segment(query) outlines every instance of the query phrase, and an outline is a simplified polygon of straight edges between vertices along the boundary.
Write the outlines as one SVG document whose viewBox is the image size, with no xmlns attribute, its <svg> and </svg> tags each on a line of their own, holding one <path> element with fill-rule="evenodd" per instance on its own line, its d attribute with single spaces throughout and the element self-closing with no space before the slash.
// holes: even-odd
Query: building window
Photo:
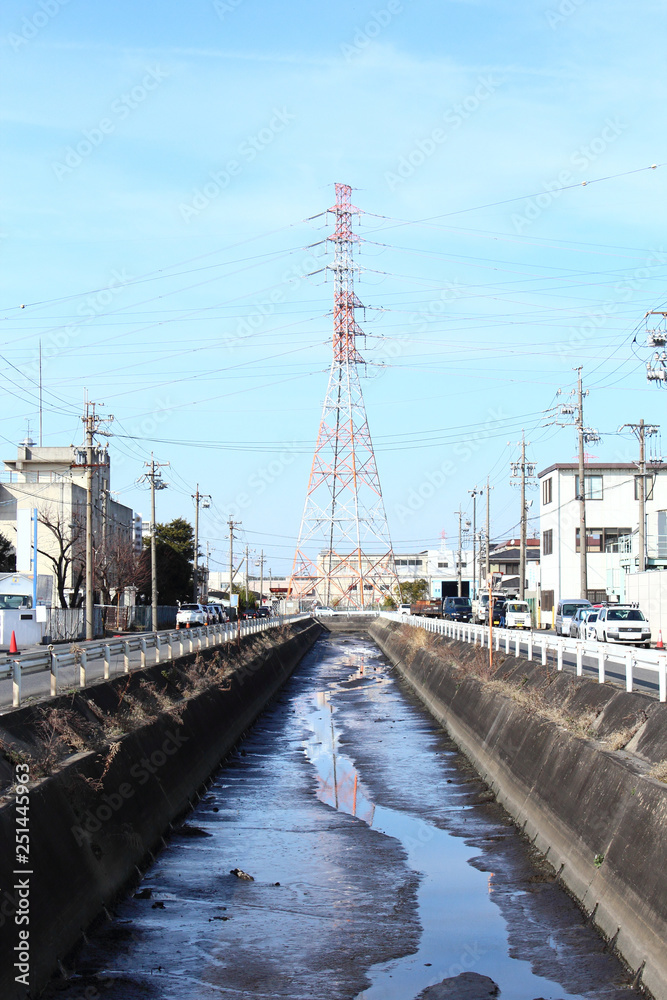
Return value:
<svg viewBox="0 0 667 1000">
<path fill-rule="evenodd" d="M 551 477 L 543 481 L 542 486 L 542 499 L 543 505 L 551 504 L 552 500 L 552 477 Z"/>
<path fill-rule="evenodd" d="M 448 562 L 438 562 L 438 569 L 441 569 L 448 568 Z"/>
<path fill-rule="evenodd" d="M 602 475 L 584 475 L 585 489 L 585 500 L 603 500 L 603 479 Z M 575 474 L 575 497 L 579 498 L 580 494 L 579 485 L 579 476 Z"/>
<path fill-rule="evenodd" d="M 606 602 L 608 600 L 608 596 L 606 590 L 587 590 L 587 599 L 593 604 Z"/>
<path fill-rule="evenodd" d="M 645 474 L 645 500 L 653 500 L 655 478 L 655 474 Z M 635 500 L 639 500 L 639 488 L 641 476 L 635 476 L 634 492 Z"/>
<path fill-rule="evenodd" d="M 540 605 L 542 611 L 552 611 L 554 604 L 554 590 L 543 590 L 541 593 L 541 600 Z"/>
<path fill-rule="evenodd" d="M 587 551 L 592 553 L 597 552 L 608 552 L 612 553 L 621 551 L 619 539 L 632 534 L 632 529 L 628 528 L 587 528 Z M 575 532 L 575 550 L 578 554 L 580 550 L 579 537 L 580 539 L 580 530 L 578 527 Z"/>
<path fill-rule="evenodd" d="M 553 529 L 550 529 L 543 532 L 542 537 L 542 556 L 551 555 L 553 552 Z"/>
</svg>

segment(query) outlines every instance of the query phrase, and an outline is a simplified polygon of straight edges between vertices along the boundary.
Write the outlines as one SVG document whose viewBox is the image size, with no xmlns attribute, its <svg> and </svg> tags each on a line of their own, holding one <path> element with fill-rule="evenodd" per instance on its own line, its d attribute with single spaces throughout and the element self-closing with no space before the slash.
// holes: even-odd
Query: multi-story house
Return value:
<svg viewBox="0 0 667 1000">
<path fill-rule="evenodd" d="M 639 500 L 637 466 L 631 463 L 597 463 L 585 465 L 585 492 L 587 569 L 588 594 L 580 595 L 580 514 L 578 465 L 574 463 L 553 464 L 540 473 L 541 609 L 547 613 L 563 598 L 586 596 L 592 601 L 625 599 L 626 574 L 635 572 L 638 566 Z M 646 481 L 645 523 L 646 569 L 664 568 L 667 564 L 667 465 L 656 464 L 648 466 Z"/>
</svg>

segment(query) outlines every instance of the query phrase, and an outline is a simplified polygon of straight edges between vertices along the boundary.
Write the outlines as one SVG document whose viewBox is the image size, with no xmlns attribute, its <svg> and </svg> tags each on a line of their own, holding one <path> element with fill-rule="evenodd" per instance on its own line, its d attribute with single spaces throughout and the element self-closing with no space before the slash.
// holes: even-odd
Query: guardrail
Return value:
<svg viewBox="0 0 667 1000">
<path fill-rule="evenodd" d="M 597 660 L 598 683 L 605 683 L 607 671 L 612 666 L 624 669 L 626 691 L 631 692 L 635 685 L 635 671 L 637 667 L 656 673 L 660 702 L 667 702 L 667 651 L 648 650 L 590 640 L 579 640 L 526 631 L 494 627 L 492 631 L 495 651 L 503 647 L 505 653 L 510 654 L 512 645 L 515 656 L 522 656 L 521 645 L 527 645 L 527 659 L 535 660 L 537 655 L 543 665 L 547 665 L 550 653 L 558 671 L 562 671 L 564 655 L 568 653 L 574 656 L 577 676 L 583 676 L 583 656 L 589 656 Z M 405 624 L 416 626 L 443 636 L 489 648 L 489 626 L 477 625 L 383 611 L 380 616 Z"/>
<path fill-rule="evenodd" d="M 123 656 L 123 673 L 130 673 L 132 669 L 141 669 L 147 665 L 147 652 L 154 649 L 151 665 L 174 659 L 174 649 L 178 647 L 177 656 L 224 644 L 239 638 L 281 626 L 286 623 L 310 617 L 303 613 L 272 618 L 263 618 L 231 623 L 136 634 L 126 637 L 73 644 L 69 647 L 49 646 L 42 650 L 27 653 L 19 657 L 0 657 L 0 679 L 13 679 L 13 709 L 21 706 L 23 678 L 32 674 L 50 672 L 50 696 L 55 697 L 58 692 L 59 671 L 66 668 L 78 667 L 78 685 L 81 689 L 87 685 L 89 664 L 98 659 L 104 661 L 103 678 L 110 679 L 112 658 Z"/>
</svg>

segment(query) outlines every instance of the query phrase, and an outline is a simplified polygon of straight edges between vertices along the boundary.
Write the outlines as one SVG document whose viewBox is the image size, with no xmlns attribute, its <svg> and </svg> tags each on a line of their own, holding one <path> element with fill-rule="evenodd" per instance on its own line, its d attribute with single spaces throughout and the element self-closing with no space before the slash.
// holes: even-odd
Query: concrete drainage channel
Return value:
<svg viewBox="0 0 667 1000">
<path fill-rule="evenodd" d="M 499 996 L 512 1000 L 619 999 L 637 996 L 627 975 L 535 853 L 530 850 L 457 749 L 365 634 L 340 632 L 318 642 L 218 774 L 188 821 L 177 829 L 133 896 L 119 903 L 115 919 L 101 927 L 81 953 L 73 982 L 54 984 L 48 995 L 74 1000 L 86 995 L 114 1000 L 138 996 L 166 1000 L 260 997 L 341 1000 L 480 1000 Z"/>
<path fill-rule="evenodd" d="M 0 737 L 3 753 L 0 768 L 5 790 L 0 810 L 0 996 L 7 1000 L 37 995 L 57 968 L 66 969 L 70 952 L 92 922 L 104 917 L 123 889 L 153 860 L 172 824 L 189 811 L 214 770 L 287 679 L 321 632 L 319 624 L 307 619 L 286 627 L 250 637 L 221 651 L 211 650 L 129 674 L 1 717 Z M 11 793 L 12 782 L 18 782 L 20 798 Z"/>
<path fill-rule="evenodd" d="M 661 1000 L 667 996 L 667 960 L 663 946 L 667 933 L 667 879 L 664 863 L 667 823 L 667 709 L 648 697 L 557 675 L 548 676 L 524 661 L 508 661 L 489 685 L 483 680 L 483 665 L 472 662 L 477 652 L 466 645 L 401 627 L 398 623 L 376 621 L 370 632 L 432 713 L 445 726 L 522 830 L 548 858 L 563 882 L 595 924 L 632 969 L 635 979 Z M 588 740 L 576 732 L 577 719 L 590 719 Z M 599 743 L 607 736 L 620 735 L 620 742 Z M 566 729 L 568 711 L 575 731 Z M 504 671 L 506 690 L 498 689 Z M 568 705 L 559 717 L 558 711 L 549 711 Z M 524 693 L 533 689 L 533 700 Z"/>
</svg>

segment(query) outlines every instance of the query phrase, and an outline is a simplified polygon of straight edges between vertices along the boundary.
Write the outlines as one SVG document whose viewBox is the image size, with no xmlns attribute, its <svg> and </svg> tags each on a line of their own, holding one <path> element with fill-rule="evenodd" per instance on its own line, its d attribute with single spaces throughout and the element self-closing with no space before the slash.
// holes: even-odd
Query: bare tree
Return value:
<svg viewBox="0 0 667 1000">
<path fill-rule="evenodd" d="M 51 562 L 56 580 L 56 586 L 61 608 L 81 606 L 83 596 L 80 592 L 85 573 L 85 563 L 78 544 L 84 533 L 84 528 L 81 518 L 74 512 L 69 520 L 56 512 L 50 507 L 43 507 L 38 514 L 38 520 L 52 535 L 54 542 L 52 552 L 38 547 L 38 552 Z M 71 577 L 71 590 L 69 604 L 65 593 L 68 585 L 68 577 Z"/>
<path fill-rule="evenodd" d="M 126 533 L 116 535 L 101 549 L 96 551 L 95 566 L 95 584 L 100 593 L 101 603 L 108 605 L 112 603 L 112 592 L 114 592 L 116 603 L 120 604 L 121 595 L 125 588 L 136 583 L 139 561 L 139 555 L 135 552 L 132 538 Z"/>
</svg>

